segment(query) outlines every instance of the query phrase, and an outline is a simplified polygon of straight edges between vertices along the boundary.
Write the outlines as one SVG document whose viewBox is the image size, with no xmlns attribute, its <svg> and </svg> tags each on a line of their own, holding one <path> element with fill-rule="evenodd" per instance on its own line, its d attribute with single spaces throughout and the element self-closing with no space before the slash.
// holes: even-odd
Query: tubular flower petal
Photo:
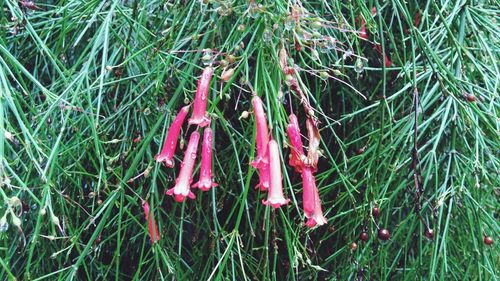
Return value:
<svg viewBox="0 0 500 281">
<path fill-rule="evenodd" d="M 180 171 L 174 187 L 170 189 L 165 193 L 168 195 L 173 195 L 177 202 L 183 202 L 186 196 L 192 199 L 196 198 L 195 197 L 194 193 L 191 192 L 190 187 L 192 180 L 192 175 L 194 167 L 197 154 L 197 149 L 200 137 L 199 133 L 195 131 L 191 134 L 189 142 L 187 148 L 185 152 L 183 161 L 181 165 Z"/>
<path fill-rule="evenodd" d="M 259 172 L 259 184 L 255 187 L 258 188 L 262 191 L 266 191 L 269 189 L 270 183 L 270 176 L 269 157 L 269 153 L 267 150 L 267 152 L 264 159 L 262 160 L 257 168 Z"/>
<path fill-rule="evenodd" d="M 203 127 L 210 123 L 210 119 L 206 115 L 206 110 L 208 98 L 208 92 L 211 78 L 213 74 L 213 69 L 210 67 L 206 67 L 203 71 L 200 79 L 199 79 L 196 93 L 194 102 L 194 106 L 193 113 L 191 117 L 188 121 L 189 124 L 194 124 Z"/>
<path fill-rule="evenodd" d="M 312 169 L 310 167 L 306 167 L 302 170 L 303 190 L 303 207 L 305 215 L 307 219 L 306 225 L 309 227 L 313 227 L 316 225 L 323 225 L 327 223 L 327 219 L 324 217 L 321 206 L 321 202 L 319 198 L 319 195 Z"/>
<path fill-rule="evenodd" d="M 174 167 L 174 162 L 173 157 L 175 153 L 177 143 L 182 125 L 189 110 L 190 105 L 186 105 L 180 110 L 176 116 L 169 129 L 160 154 L 155 156 L 155 160 L 159 162 L 165 162 L 165 165 L 169 167 Z"/>
<path fill-rule="evenodd" d="M 157 225 L 152 214 L 150 216 L 150 207 L 147 201 L 143 201 L 142 206 L 144 211 L 145 217 L 145 218 L 148 222 L 148 230 L 150 238 L 152 243 L 154 243 L 160 240 L 160 238 Z"/>
<path fill-rule="evenodd" d="M 363 39 L 367 40 L 368 38 L 367 32 L 366 29 L 366 21 L 363 19 L 361 19 L 361 26 L 360 37 Z"/>
<path fill-rule="evenodd" d="M 289 165 L 293 166 L 297 172 L 301 172 L 304 166 L 302 159 L 306 158 L 305 157 L 301 137 L 300 130 L 297 118 L 293 113 L 289 117 L 290 122 L 287 126 L 287 132 L 291 146 L 290 148 L 291 150 L 289 162 Z"/>
<path fill-rule="evenodd" d="M 204 131 L 202 146 L 202 154 L 201 159 L 200 174 L 199 181 L 192 186 L 200 189 L 203 191 L 207 191 L 211 189 L 211 187 L 215 187 L 218 185 L 212 181 L 212 131 L 210 127 L 206 127 Z"/>
<path fill-rule="evenodd" d="M 392 63 L 389 58 L 387 52 L 385 52 L 384 59 L 384 60 L 385 67 L 389 67 L 393 64 Z M 380 44 L 376 44 L 375 47 L 378 53 L 381 55 L 383 54 L 383 52 L 382 48 Z"/>
<path fill-rule="evenodd" d="M 309 143 L 308 145 L 307 166 L 311 167 L 313 172 L 316 172 L 317 168 L 317 165 L 319 157 L 319 153 L 318 149 L 320 144 L 320 136 L 318 128 L 310 118 L 309 117 L 306 121 L 306 125 L 308 132 Z"/>
<path fill-rule="evenodd" d="M 270 205 L 274 208 L 278 208 L 284 205 L 288 204 L 289 200 L 284 198 L 282 183 L 281 163 L 279 153 L 279 148 L 277 142 L 274 140 L 270 140 L 268 145 L 269 155 L 270 185 L 267 200 L 263 200 L 263 204 Z"/>
<path fill-rule="evenodd" d="M 263 102 L 258 96 L 254 96 L 252 100 L 253 107 L 256 125 L 256 140 L 257 156 L 252 163 L 252 167 L 259 168 L 259 166 L 264 165 L 267 160 L 267 146 L 269 142 L 269 135 L 266 115 L 263 106 Z"/>
</svg>

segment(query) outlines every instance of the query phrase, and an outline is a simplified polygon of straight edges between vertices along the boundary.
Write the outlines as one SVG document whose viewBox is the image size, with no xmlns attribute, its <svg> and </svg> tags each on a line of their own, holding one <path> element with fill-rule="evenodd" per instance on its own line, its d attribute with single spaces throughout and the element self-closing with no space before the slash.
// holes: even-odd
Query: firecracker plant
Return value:
<svg viewBox="0 0 500 281">
<path fill-rule="evenodd" d="M 497 280 L 499 276 L 498 247 L 499 145 L 500 7 L 496 1 L 388 1 L 212 0 L 178 1 L 137 0 L 117 1 L 35 1 L 3 0 L 0 15 L 0 280 Z"/>
</svg>

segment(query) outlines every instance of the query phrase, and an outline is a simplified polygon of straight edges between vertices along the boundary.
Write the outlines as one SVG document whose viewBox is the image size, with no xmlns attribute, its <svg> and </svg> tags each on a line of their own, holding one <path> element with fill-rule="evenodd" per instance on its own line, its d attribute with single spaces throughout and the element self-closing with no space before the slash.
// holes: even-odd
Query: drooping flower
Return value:
<svg viewBox="0 0 500 281">
<path fill-rule="evenodd" d="M 143 201 L 142 204 L 143 209 L 145 216 L 145 218 L 148 223 L 148 232 L 152 243 L 154 243 L 160 240 L 160 238 L 157 225 L 152 214 L 150 214 L 150 207 L 147 201 Z"/>
<path fill-rule="evenodd" d="M 301 137 L 300 130 L 297 118 L 293 113 L 289 117 L 289 123 L 287 126 L 287 132 L 289 139 L 291 147 L 290 148 L 289 165 L 293 166 L 295 170 L 300 173 L 304 165 L 303 159 L 305 158 Z"/>
<path fill-rule="evenodd" d="M 393 64 L 392 63 L 389 58 L 387 52 L 385 52 L 384 57 L 384 61 L 385 67 L 389 67 Z M 377 51 L 379 54 L 380 55 L 384 54 L 383 53 L 382 46 L 379 44 L 375 44 L 375 47 Z"/>
<path fill-rule="evenodd" d="M 319 150 L 318 150 L 320 143 L 320 136 L 319 131 L 317 127 L 313 121 L 309 118 L 306 121 L 306 125 L 308 132 L 309 143 L 308 144 L 308 153 L 306 163 L 307 161 L 306 165 L 311 167 L 313 172 L 316 172 L 317 168 L 317 165 L 319 157 Z"/>
<path fill-rule="evenodd" d="M 262 191 L 268 190 L 269 186 L 269 156 L 267 147 L 269 142 L 269 134 L 266 115 L 264 109 L 262 100 L 257 96 L 253 96 L 252 103 L 253 107 L 256 126 L 256 144 L 257 154 L 256 158 L 252 162 L 252 166 L 259 170 L 259 184 L 256 186 Z"/>
<path fill-rule="evenodd" d="M 189 124 L 194 124 L 203 127 L 210 123 L 210 119 L 206 115 L 206 110 L 208 98 L 208 92 L 211 78 L 213 74 L 213 69 L 210 67 L 206 67 L 203 71 L 202 75 L 198 82 L 197 90 L 195 96 L 193 113 L 191 117 L 188 121 Z"/>
<path fill-rule="evenodd" d="M 419 10 L 417 10 L 415 14 L 415 24 L 414 24 L 416 28 L 418 28 L 420 24 L 421 19 L 421 15 Z"/>
<path fill-rule="evenodd" d="M 306 167 L 302 170 L 303 190 L 303 207 L 305 215 L 307 219 L 306 225 L 309 227 L 313 227 L 316 225 L 323 225 L 327 223 L 327 219 L 324 217 L 319 196 L 318 190 L 316 185 L 314 176 L 311 167 Z"/>
<path fill-rule="evenodd" d="M 361 24 L 360 37 L 363 39 L 367 40 L 368 38 L 368 37 L 366 29 L 366 22 L 362 17 L 361 19 Z"/>
<path fill-rule="evenodd" d="M 202 154 L 201 159 L 200 174 L 199 181 L 192 186 L 200 189 L 203 191 L 208 191 L 211 187 L 215 187 L 218 185 L 212 181 L 212 131 L 210 127 L 205 127 L 204 132 L 202 146 Z"/>
<path fill-rule="evenodd" d="M 266 115 L 263 106 L 263 102 L 258 96 L 254 96 L 252 100 L 253 107 L 256 126 L 256 141 L 257 155 L 252 164 L 257 169 L 263 162 L 267 162 L 267 153 L 266 153 L 269 140 L 269 134 Z"/>
<path fill-rule="evenodd" d="M 165 193 L 168 195 L 173 195 L 177 202 L 183 202 L 186 197 L 193 199 L 196 197 L 190 188 L 192 181 L 192 175 L 194 168 L 196 158 L 197 154 L 197 149 L 200 137 L 199 132 L 195 131 L 191 134 L 187 148 L 184 155 L 183 161 L 181 165 L 180 171 L 174 187 L 170 189 Z"/>
<path fill-rule="evenodd" d="M 279 148 L 277 142 L 274 140 L 270 140 L 268 146 L 269 156 L 270 188 L 269 186 L 268 196 L 267 200 L 263 200 L 263 204 L 272 206 L 274 208 L 278 208 L 284 205 L 288 204 L 289 200 L 284 198 L 282 183 L 281 160 L 280 162 Z"/>
<path fill-rule="evenodd" d="M 189 110 L 190 105 L 186 105 L 180 110 L 176 116 L 169 129 L 160 154 L 155 156 L 155 160 L 159 162 L 165 162 L 165 165 L 169 167 L 174 167 L 174 161 L 173 159 L 182 125 Z"/>
</svg>

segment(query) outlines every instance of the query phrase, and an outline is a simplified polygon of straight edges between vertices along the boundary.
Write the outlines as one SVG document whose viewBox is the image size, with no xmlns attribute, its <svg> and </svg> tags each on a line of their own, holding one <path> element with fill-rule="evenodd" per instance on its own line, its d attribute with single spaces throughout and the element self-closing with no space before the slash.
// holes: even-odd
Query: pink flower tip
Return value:
<svg viewBox="0 0 500 281">
<path fill-rule="evenodd" d="M 210 127 L 206 127 L 204 131 L 203 141 L 202 146 L 202 152 L 200 170 L 200 177 L 198 182 L 193 185 L 193 187 L 196 187 L 203 191 L 207 191 L 214 187 L 218 185 L 212 181 L 212 175 L 212 131 Z"/>
<path fill-rule="evenodd" d="M 173 159 L 182 125 L 188 112 L 189 112 L 190 104 L 182 108 L 178 113 L 169 128 L 160 154 L 156 155 L 154 159 L 158 162 L 164 162 L 166 166 L 170 167 L 174 167 L 174 159 Z"/>
<path fill-rule="evenodd" d="M 194 106 L 193 113 L 191 117 L 188 121 L 189 124 L 194 124 L 199 126 L 204 127 L 210 124 L 210 119 L 206 115 L 206 111 L 210 81 L 213 74 L 213 69 L 210 67 L 206 67 L 203 71 L 201 77 L 198 81 L 197 91 L 196 92 L 194 102 Z"/>
<path fill-rule="evenodd" d="M 200 137 L 199 133 L 195 131 L 191 134 L 189 142 L 186 150 L 184 156 L 180 171 L 178 177 L 177 177 L 175 186 L 166 192 L 167 195 L 173 195 L 175 200 L 178 202 L 183 202 L 187 196 L 188 197 L 195 200 L 195 195 L 191 192 L 190 187 L 192 180 L 192 176 L 194 168 L 196 158 L 197 154 L 197 149 Z"/>
<path fill-rule="evenodd" d="M 306 225 L 307 227 L 312 228 L 316 226 L 316 225 L 321 226 L 327 223 L 327 219 L 322 214 L 320 215 L 316 215 L 312 217 L 307 220 Z"/>
<path fill-rule="evenodd" d="M 363 39 L 367 40 L 368 38 L 367 32 L 366 29 L 366 21 L 363 19 L 361 19 L 361 26 L 360 37 Z"/>
<path fill-rule="evenodd" d="M 282 183 L 282 179 L 281 164 L 278 143 L 274 140 L 270 140 L 268 145 L 269 157 L 269 171 L 270 175 L 269 188 L 267 200 L 262 201 L 263 204 L 272 206 L 274 208 L 278 208 L 289 203 L 289 199 L 284 198 Z"/>
</svg>

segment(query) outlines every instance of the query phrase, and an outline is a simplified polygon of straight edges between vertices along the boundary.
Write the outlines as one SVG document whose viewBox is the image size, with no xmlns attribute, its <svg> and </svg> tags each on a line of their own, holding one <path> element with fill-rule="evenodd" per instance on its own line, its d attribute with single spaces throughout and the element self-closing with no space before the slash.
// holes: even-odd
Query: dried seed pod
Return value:
<svg viewBox="0 0 500 281">
<path fill-rule="evenodd" d="M 230 69 L 226 69 L 222 72 L 221 76 L 221 80 L 223 80 L 225 82 L 229 81 L 232 77 L 234 73 L 234 68 L 228 68 Z"/>
</svg>

